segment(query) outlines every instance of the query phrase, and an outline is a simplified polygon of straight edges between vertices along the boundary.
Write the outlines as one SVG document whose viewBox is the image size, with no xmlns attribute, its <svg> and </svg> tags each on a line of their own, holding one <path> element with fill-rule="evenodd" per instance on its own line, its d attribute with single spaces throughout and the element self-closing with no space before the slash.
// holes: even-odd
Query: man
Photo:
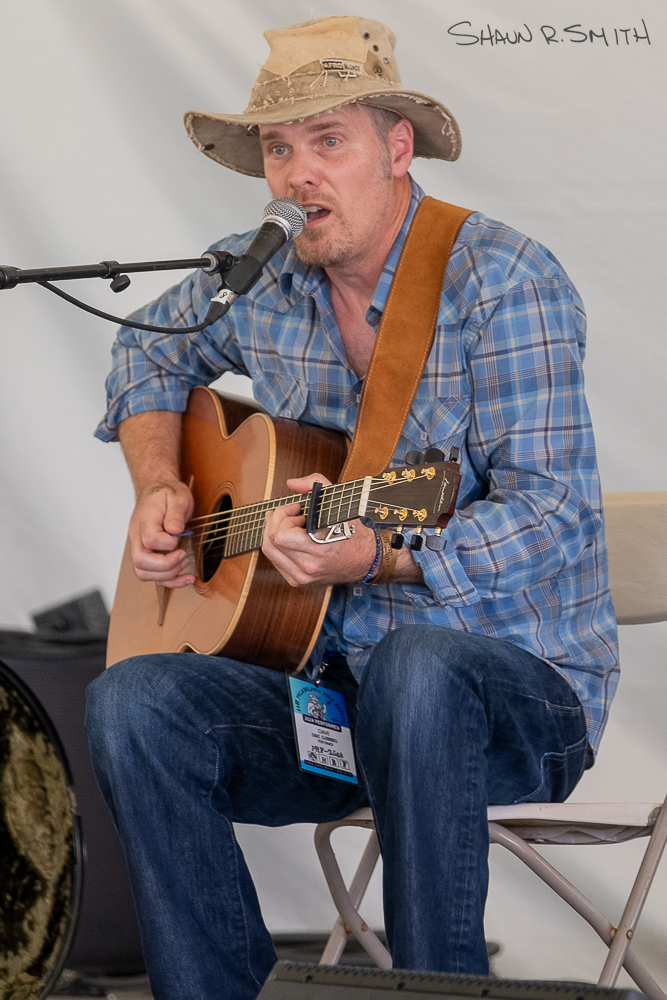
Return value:
<svg viewBox="0 0 667 1000">
<path fill-rule="evenodd" d="M 359 786 L 299 771 L 284 677 L 260 667 L 191 653 L 138 657 L 116 664 L 91 686 L 87 724 L 97 775 L 125 845 L 154 995 L 159 998 L 254 997 L 275 959 L 248 871 L 234 838 L 232 821 L 271 825 L 332 820 L 370 803 L 383 850 L 385 927 L 395 966 L 468 973 L 488 971 L 482 922 L 487 880 L 486 804 L 564 799 L 593 761 L 617 678 L 615 623 L 607 583 L 600 492 L 581 375 L 585 319 L 578 295 L 557 261 L 540 245 L 475 212 L 460 229 L 443 287 L 435 342 L 394 458 L 399 465 L 408 449 L 460 447 L 463 481 L 445 551 L 401 549 L 389 583 L 373 583 L 377 549 L 374 531 L 358 522 L 351 539 L 322 547 L 310 540 L 296 505 L 268 513 L 263 551 L 293 587 L 334 583 L 334 595 L 311 664 L 311 677 L 327 662 L 326 679 L 347 697 L 361 779 Z M 120 330 L 109 387 L 110 407 L 99 437 L 119 436 L 138 492 L 129 535 L 138 578 L 172 587 L 189 587 L 195 579 L 176 538 L 192 513 L 192 498 L 179 473 L 179 428 L 189 389 L 229 370 L 250 374 L 257 399 L 275 416 L 296 418 L 352 434 L 361 390 L 387 294 L 422 192 L 407 173 L 413 153 L 452 160 L 460 153 L 459 131 L 451 113 L 435 99 L 402 89 L 393 55 L 394 37 L 382 24 L 356 17 L 334 17 L 266 33 L 272 49 L 244 116 L 187 114 L 186 127 L 201 149 L 227 167 L 266 178 L 273 195 L 296 198 L 309 212 L 304 234 L 277 254 L 254 289 L 212 328 L 188 338 Z M 158 326 L 193 325 L 203 319 L 216 285 L 198 272 L 141 312 L 138 318 Z M 216 245 L 242 254 L 252 233 Z M 289 487 L 303 492 L 320 476 L 317 469 Z"/>
</svg>

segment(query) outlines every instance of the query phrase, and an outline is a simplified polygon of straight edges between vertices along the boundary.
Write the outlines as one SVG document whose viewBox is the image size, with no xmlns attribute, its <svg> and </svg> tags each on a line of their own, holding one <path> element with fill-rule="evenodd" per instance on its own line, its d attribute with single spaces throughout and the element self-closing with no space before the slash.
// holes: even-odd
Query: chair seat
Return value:
<svg viewBox="0 0 667 1000">
<path fill-rule="evenodd" d="M 345 825 L 357 826 L 374 829 L 374 821 L 372 811 L 368 806 L 357 810 L 342 819 L 321 825 L 325 827 L 331 826 L 332 828 Z"/>
<path fill-rule="evenodd" d="M 656 822 L 661 807 L 660 803 L 583 803 L 568 802 L 564 803 L 528 803 L 489 806 L 487 812 L 488 820 L 507 828 L 526 841 L 541 844 L 589 844 L 618 843 L 644 836 L 649 836 Z M 370 808 L 362 808 L 332 825 L 348 825 L 373 829 L 373 818 Z"/>
<path fill-rule="evenodd" d="M 541 844 L 587 844 L 618 843 L 644 836 L 650 835 L 659 815 L 661 807 L 659 803 L 574 803 L 527 803 L 503 806 L 490 806 L 487 812 L 488 820 L 509 829 L 525 841 Z"/>
</svg>

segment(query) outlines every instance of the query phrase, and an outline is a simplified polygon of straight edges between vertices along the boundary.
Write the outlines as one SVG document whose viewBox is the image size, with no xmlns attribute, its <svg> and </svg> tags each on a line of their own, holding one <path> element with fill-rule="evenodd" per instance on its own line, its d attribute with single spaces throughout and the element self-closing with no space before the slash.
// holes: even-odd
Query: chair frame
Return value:
<svg viewBox="0 0 667 1000">
<path fill-rule="evenodd" d="M 598 986 L 613 987 L 623 967 L 641 990 L 653 1000 L 667 1000 L 667 995 L 629 947 L 667 842 L 667 798 L 658 811 L 654 826 L 645 828 L 640 835 L 648 836 L 649 841 L 619 923 L 616 928 L 602 911 L 539 853 L 526 839 L 501 822 L 489 820 L 489 841 L 503 846 L 521 860 L 586 921 L 610 949 L 598 981 Z M 370 809 L 362 809 L 341 820 L 318 825 L 315 832 L 315 846 L 329 890 L 339 915 L 320 959 L 321 964 L 338 965 L 349 935 L 353 935 L 380 968 L 389 969 L 393 966 L 390 954 L 358 912 L 380 854 L 378 839 Z M 355 826 L 369 829 L 370 836 L 350 886 L 346 887 L 331 844 L 331 833 L 342 826 Z M 515 810 L 514 823 L 521 819 L 521 805 L 504 811 Z M 533 831 L 533 839 L 539 840 L 539 825 Z"/>
<path fill-rule="evenodd" d="M 667 798 L 662 806 L 643 803 L 596 803 L 592 804 L 558 803 L 521 804 L 488 807 L 489 841 L 503 846 L 523 862 L 582 917 L 595 930 L 609 950 L 597 985 L 613 988 L 623 967 L 650 1000 L 667 1000 L 667 996 L 629 947 L 667 842 Z M 667 621 L 667 492 L 641 493 L 606 493 L 604 497 L 609 557 L 609 578 L 619 625 Z M 315 845 L 331 895 L 339 915 L 320 960 L 324 964 L 338 964 L 349 934 L 353 934 L 378 966 L 387 969 L 392 966 L 390 954 L 360 916 L 358 910 L 380 854 L 371 809 L 362 809 L 340 821 L 322 824 L 315 830 Z M 571 843 L 618 842 L 645 835 L 649 841 L 617 928 L 613 926 L 603 912 L 539 853 L 530 843 Z M 348 891 L 330 843 L 331 832 L 341 826 L 361 826 L 372 832 Z"/>
</svg>

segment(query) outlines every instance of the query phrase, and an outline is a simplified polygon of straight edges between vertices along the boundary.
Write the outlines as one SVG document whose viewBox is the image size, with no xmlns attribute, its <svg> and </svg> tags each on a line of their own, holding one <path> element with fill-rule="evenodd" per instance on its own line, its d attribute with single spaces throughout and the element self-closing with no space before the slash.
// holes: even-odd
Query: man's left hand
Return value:
<svg viewBox="0 0 667 1000">
<path fill-rule="evenodd" d="M 368 573 L 376 555 L 375 533 L 357 520 L 353 521 L 354 533 L 349 539 L 320 546 L 310 538 L 305 530 L 305 519 L 300 513 L 300 504 L 277 507 L 267 513 L 262 550 L 290 585 L 294 587 L 347 583 L 361 579 Z M 288 488 L 299 493 L 305 493 L 311 490 L 314 482 L 318 481 L 327 486 L 332 484 L 322 475 L 314 474 L 304 478 L 287 480 Z"/>
<path fill-rule="evenodd" d="M 357 519 L 353 521 L 354 533 L 349 539 L 323 545 L 312 541 L 305 530 L 305 519 L 300 513 L 300 505 L 281 506 L 266 513 L 266 527 L 262 550 L 289 584 L 294 587 L 351 583 L 364 578 L 373 564 L 376 554 L 375 532 Z M 409 548 L 405 545 L 399 552 L 392 582 L 399 583 L 414 582 L 423 584 L 423 573 L 416 563 Z M 327 486 L 332 484 L 323 475 L 314 474 L 307 477 L 287 481 L 288 488 L 298 493 L 308 493 L 316 480 Z"/>
</svg>

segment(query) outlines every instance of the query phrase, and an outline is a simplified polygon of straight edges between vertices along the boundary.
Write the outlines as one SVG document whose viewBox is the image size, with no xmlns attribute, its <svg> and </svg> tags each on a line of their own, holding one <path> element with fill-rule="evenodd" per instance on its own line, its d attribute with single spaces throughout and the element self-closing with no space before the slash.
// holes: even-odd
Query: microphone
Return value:
<svg viewBox="0 0 667 1000">
<path fill-rule="evenodd" d="M 236 299 L 250 290 L 260 277 L 265 267 L 275 254 L 288 240 L 296 238 L 303 232 L 307 221 L 307 214 L 299 202 L 291 198 L 284 197 L 272 200 L 264 209 L 262 223 L 244 255 L 237 259 L 230 269 L 223 275 L 225 284 L 211 300 L 211 304 L 206 319 L 208 324 L 214 322 L 226 313 Z"/>
</svg>

